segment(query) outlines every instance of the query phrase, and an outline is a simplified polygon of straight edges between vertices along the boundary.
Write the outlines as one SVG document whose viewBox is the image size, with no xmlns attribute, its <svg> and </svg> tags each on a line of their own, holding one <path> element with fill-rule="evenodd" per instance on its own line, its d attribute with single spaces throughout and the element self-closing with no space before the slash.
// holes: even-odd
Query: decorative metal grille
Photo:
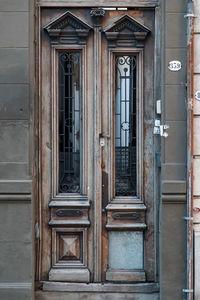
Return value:
<svg viewBox="0 0 200 300">
<path fill-rule="evenodd" d="M 80 122 L 80 99 L 81 95 L 80 80 L 80 52 L 76 51 L 60 51 L 59 54 L 59 192 L 64 193 L 80 193 Z"/>
<path fill-rule="evenodd" d="M 115 183 L 116 196 L 136 196 L 136 183 L 137 181 L 136 174 L 136 117 L 137 119 L 136 112 L 136 56 L 132 55 L 121 55 L 115 57 L 116 67 L 116 89 L 115 118 L 115 162 L 116 166 L 115 168 L 116 172 Z"/>
</svg>

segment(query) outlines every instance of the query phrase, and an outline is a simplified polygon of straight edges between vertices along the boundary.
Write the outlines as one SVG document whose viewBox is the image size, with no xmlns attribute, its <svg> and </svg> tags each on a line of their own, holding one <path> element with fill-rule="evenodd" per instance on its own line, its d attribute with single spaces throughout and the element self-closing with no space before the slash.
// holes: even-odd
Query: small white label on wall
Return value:
<svg viewBox="0 0 200 300">
<path fill-rule="evenodd" d="M 181 62 L 179 61 L 171 61 L 168 63 L 168 67 L 170 71 L 179 71 L 182 67 Z"/>
<path fill-rule="evenodd" d="M 197 91 L 195 94 L 195 99 L 200 100 L 200 91 Z"/>
</svg>

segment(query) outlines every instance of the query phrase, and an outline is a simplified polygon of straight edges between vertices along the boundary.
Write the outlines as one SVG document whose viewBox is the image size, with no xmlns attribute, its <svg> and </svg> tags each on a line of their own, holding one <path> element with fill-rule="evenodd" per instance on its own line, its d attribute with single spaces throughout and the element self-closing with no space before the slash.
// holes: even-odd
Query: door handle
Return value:
<svg viewBox="0 0 200 300">
<path fill-rule="evenodd" d="M 105 133 L 100 133 L 100 135 L 98 136 L 109 139 L 110 137 L 110 135 Z"/>
</svg>

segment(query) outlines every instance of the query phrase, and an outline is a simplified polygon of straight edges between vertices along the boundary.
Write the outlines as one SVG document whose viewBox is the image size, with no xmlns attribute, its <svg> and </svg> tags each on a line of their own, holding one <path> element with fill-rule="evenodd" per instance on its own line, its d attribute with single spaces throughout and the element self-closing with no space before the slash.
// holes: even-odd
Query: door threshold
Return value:
<svg viewBox="0 0 200 300">
<path fill-rule="evenodd" d="M 152 293 L 159 292 L 159 284 L 157 283 L 137 283 L 129 284 L 131 283 L 126 284 L 112 283 L 91 283 L 87 284 L 83 283 L 58 282 L 56 282 L 44 281 L 40 283 L 42 283 L 42 287 L 40 287 L 43 291 L 74 292 L 95 292 L 99 293 L 103 292 L 120 293 Z"/>
</svg>

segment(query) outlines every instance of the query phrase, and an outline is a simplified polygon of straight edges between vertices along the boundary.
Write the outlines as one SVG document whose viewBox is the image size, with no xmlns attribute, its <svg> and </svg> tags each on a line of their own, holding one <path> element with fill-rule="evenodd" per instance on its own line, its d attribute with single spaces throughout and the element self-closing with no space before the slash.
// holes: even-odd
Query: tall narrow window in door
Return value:
<svg viewBox="0 0 200 300">
<path fill-rule="evenodd" d="M 137 177 L 136 171 L 137 167 L 136 162 L 136 144 L 137 140 L 136 131 L 137 118 L 136 113 L 136 55 L 117 55 L 115 58 L 116 77 L 115 84 L 116 89 L 115 94 L 115 166 L 115 192 L 116 196 L 136 196 Z"/>
<path fill-rule="evenodd" d="M 79 51 L 70 51 L 67 50 L 59 52 L 59 192 L 64 193 L 80 193 L 80 141 L 81 137 L 80 110 L 81 105 L 80 101 L 81 97 L 80 62 L 81 56 Z"/>
</svg>

